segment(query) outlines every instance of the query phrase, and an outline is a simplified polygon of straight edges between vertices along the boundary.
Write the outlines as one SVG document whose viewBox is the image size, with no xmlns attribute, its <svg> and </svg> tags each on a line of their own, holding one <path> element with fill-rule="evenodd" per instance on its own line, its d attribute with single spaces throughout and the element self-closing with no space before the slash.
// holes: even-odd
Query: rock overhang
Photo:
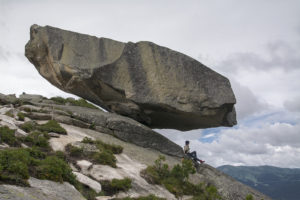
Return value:
<svg viewBox="0 0 300 200">
<path fill-rule="evenodd" d="M 132 118 L 152 128 L 169 128 L 185 130 L 223 126 L 232 126 L 236 124 L 236 117 L 234 106 L 236 100 L 228 79 L 205 66 L 201 63 L 190 57 L 165 47 L 160 46 L 150 42 L 124 43 L 108 39 L 81 34 L 48 26 L 42 27 L 34 24 L 30 31 L 30 41 L 26 44 L 25 55 L 36 68 L 42 76 L 55 86 L 65 91 L 82 97 L 112 112 Z"/>
</svg>

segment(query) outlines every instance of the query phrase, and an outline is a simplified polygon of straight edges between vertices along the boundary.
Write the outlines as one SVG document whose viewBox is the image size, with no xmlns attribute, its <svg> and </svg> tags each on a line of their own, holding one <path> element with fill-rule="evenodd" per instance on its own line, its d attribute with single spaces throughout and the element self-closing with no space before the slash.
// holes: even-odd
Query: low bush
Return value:
<svg viewBox="0 0 300 200">
<path fill-rule="evenodd" d="M 29 152 L 29 153 L 32 158 L 42 160 L 40 159 L 45 159 L 47 155 L 46 153 L 41 151 L 41 148 L 35 146 L 33 147 L 25 149 Z"/>
<path fill-rule="evenodd" d="M 21 112 L 18 112 L 17 117 L 18 115 L 18 120 L 20 121 L 24 121 L 25 117 L 25 114 Z"/>
<path fill-rule="evenodd" d="M 75 177 L 72 172 L 72 171 L 67 162 L 56 156 L 49 156 L 41 151 L 37 147 L 31 148 L 6 149 L 0 151 L 0 182 L 15 184 L 20 185 L 28 185 L 27 179 L 31 176 L 41 179 L 45 179 L 60 182 L 66 181 L 74 185 L 78 184 Z"/>
<path fill-rule="evenodd" d="M 23 139 L 24 143 L 25 143 L 30 146 L 34 146 L 42 148 L 47 151 L 51 150 L 49 143 L 50 135 L 49 137 L 48 133 L 36 131 L 29 134 L 25 137 Z"/>
<path fill-rule="evenodd" d="M 0 127 L 0 143 L 4 142 L 5 143 L 9 145 L 10 146 L 17 147 L 21 145 L 20 141 L 18 139 L 15 135 L 15 130 L 10 129 L 6 126 L 2 127 Z"/>
<path fill-rule="evenodd" d="M 93 140 L 90 138 L 86 137 L 80 142 L 85 143 L 97 145 L 97 148 L 101 151 L 109 151 L 113 153 L 114 154 L 121 154 L 123 151 L 123 147 L 119 145 L 111 144 L 107 144 L 103 142 L 100 140 Z"/>
<path fill-rule="evenodd" d="M 83 157 L 90 160 L 95 163 L 99 164 L 108 165 L 115 168 L 116 166 L 116 158 L 114 154 L 118 154 L 122 153 L 123 149 L 124 148 L 118 145 L 110 144 L 103 143 L 102 141 L 98 140 L 95 141 L 90 138 L 85 137 L 81 142 L 84 143 L 94 145 L 98 148 L 99 152 L 87 153 L 84 152 L 84 148 L 76 147 L 71 144 L 68 144 L 65 148 L 69 155 L 69 156 L 77 159 L 79 158 L 83 158 Z"/>
<path fill-rule="evenodd" d="M 25 110 L 23 111 L 30 113 L 32 112 L 32 109 L 27 107 L 26 107 L 22 109 Z"/>
<path fill-rule="evenodd" d="M 80 183 L 79 181 L 75 186 L 78 191 L 88 200 L 95 200 L 97 196 L 101 196 L 101 195 L 89 187 Z"/>
<path fill-rule="evenodd" d="M 180 197 L 184 195 L 192 195 L 194 200 L 211 200 L 220 199 L 217 190 L 214 186 L 210 185 L 201 184 L 195 185 L 188 181 L 189 175 L 195 173 L 195 169 L 193 164 L 191 160 L 184 159 L 181 165 L 177 164 L 171 169 L 169 169 L 169 166 L 164 163 L 166 157 L 160 156 L 155 162 L 154 166 L 148 166 L 145 170 L 141 171 L 141 176 L 145 178 L 146 181 L 152 184 L 159 184 L 164 186 L 169 192 L 173 193 L 176 197 Z"/>
<path fill-rule="evenodd" d="M 75 176 L 72 172 L 71 168 L 69 166 L 65 161 L 61 159 L 56 156 L 48 156 L 43 161 L 42 159 L 36 169 L 36 177 L 40 179 L 45 179 L 60 182 L 66 181 L 74 185 L 75 184 L 77 183 Z"/>
<path fill-rule="evenodd" d="M 47 123 L 40 125 L 37 127 L 38 130 L 46 132 L 53 132 L 61 134 L 67 134 L 67 131 L 62 127 L 61 126 L 57 121 L 53 120 L 49 120 Z"/>
<path fill-rule="evenodd" d="M 67 144 L 65 148 L 66 152 L 68 152 L 71 157 L 78 158 L 82 158 L 83 156 L 83 148 L 76 147 L 71 144 Z"/>
<path fill-rule="evenodd" d="M 29 152 L 23 149 L 6 149 L 0 151 L 0 182 L 19 185 L 28 185 L 27 178 L 28 180 L 29 176 L 28 167 L 31 161 Z"/>
<path fill-rule="evenodd" d="M 27 122 L 23 123 L 20 127 L 21 129 L 28 133 L 36 129 L 36 123 L 32 121 Z"/>
<path fill-rule="evenodd" d="M 101 152 L 95 152 L 91 157 L 92 161 L 98 164 L 108 165 L 112 167 L 116 168 L 116 158 L 112 153 L 105 151 Z"/>
<path fill-rule="evenodd" d="M 67 157 L 63 151 L 55 151 L 54 154 L 55 156 L 65 161 L 67 161 Z"/>
<path fill-rule="evenodd" d="M 123 178 L 125 179 L 114 179 L 111 181 L 103 181 L 101 182 L 102 188 L 105 194 L 110 196 L 115 194 L 121 191 L 127 192 L 125 191 L 127 191 L 132 187 L 131 184 L 132 183 L 131 179 L 127 178 Z"/>
<path fill-rule="evenodd" d="M 14 118 L 14 114 L 13 114 L 12 110 L 10 110 L 6 112 L 5 115 L 10 117 L 13 118 Z"/>
<path fill-rule="evenodd" d="M 253 196 L 250 194 L 249 194 L 246 196 L 246 200 L 253 200 Z"/>
</svg>

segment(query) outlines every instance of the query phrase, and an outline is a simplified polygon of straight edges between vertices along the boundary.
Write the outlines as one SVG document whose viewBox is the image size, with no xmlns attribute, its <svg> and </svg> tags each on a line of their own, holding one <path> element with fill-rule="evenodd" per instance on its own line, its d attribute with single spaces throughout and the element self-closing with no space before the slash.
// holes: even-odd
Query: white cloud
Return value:
<svg viewBox="0 0 300 200">
<path fill-rule="evenodd" d="M 238 121 L 243 119 L 253 114 L 258 113 L 264 112 L 264 111 L 269 109 L 270 106 L 265 102 L 262 100 L 257 96 L 255 96 L 253 92 L 247 87 L 240 84 L 240 83 L 233 79 L 231 79 L 231 85 L 237 100 L 236 107 L 236 109 Z"/>
<path fill-rule="evenodd" d="M 289 110 L 289 111 L 296 112 L 300 112 L 300 96 L 296 97 L 296 98 L 285 101 L 284 104 L 285 108 Z"/>
<path fill-rule="evenodd" d="M 206 160 L 207 163 L 214 166 L 218 166 L 226 164 L 237 165 L 272 165 L 280 167 L 300 167 L 300 142 L 299 137 L 300 123 L 294 123 L 281 122 L 269 123 L 270 118 L 262 119 L 263 123 L 257 123 L 255 122 L 248 125 L 246 123 L 235 128 L 222 129 L 218 132 L 208 134 L 207 137 L 218 135 L 217 139 L 209 143 L 199 141 L 200 137 L 190 140 L 192 150 L 196 150 L 199 158 Z M 181 134 L 181 137 L 177 137 L 176 143 L 182 146 L 184 143 L 185 138 Z M 284 113 L 294 119 L 293 114 L 291 113 Z M 298 122 L 300 115 L 294 120 Z M 276 118 L 276 115 L 270 115 Z"/>
<path fill-rule="evenodd" d="M 10 56 L 10 52 L 5 50 L 1 45 L 0 48 L 0 60 L 4 60 L 7 61 L 9 56 Z"/>
</svg>

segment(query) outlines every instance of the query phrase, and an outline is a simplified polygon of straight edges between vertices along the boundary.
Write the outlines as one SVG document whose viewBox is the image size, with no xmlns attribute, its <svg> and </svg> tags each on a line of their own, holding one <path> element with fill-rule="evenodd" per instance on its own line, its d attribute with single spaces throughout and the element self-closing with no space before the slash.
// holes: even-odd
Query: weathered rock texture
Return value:
<svg viewBox="0 0 300 200">
<path fill-rule="evenodd" d="M 41 180 L 34 178 L 30 178 L 29 181 L 31 187 L 23 187 L 12 185 L 0 185 L 0 199 L 3 200 L 9 199 L 7 200 L 67 200 L 71 199 L 74 200 L 86 200 L 74 187 L 74 186 L 66 182 L 62 184 L 46 180 Z"/>
<path fill-rule="evenodd" d="M 92 102 L 99 105 L 107 110 L 132 118 L 147 125 L 152 128 L 173 128 L 181 130 L 223 126 L 232 126 L 236 124 L 234 105 L 236 101 L 228 79 L 213 71 L 197 61 L 185 55 L 150 42 L 124 43 L 104 38 L 99 38 L 63 30 L 49 26 L 41 27 L 37 25 L 32 25 L 30 35 L 30 40 L 25 47 L 25 55 L 34 65 L 42 76 L 57 87 L 67 92 L 75 94 Z"/>
<path fill-rule="evenodd" d="M 108 134 L 105 132 L 79 127 L 68 120 L 61 121 L 61 126 L 66 129 L 68 135 L 61 135 L 57 138 L 51 138 L 49 142 L 54 151 L 64 151 L 66 145 L 70 143 L 76 145 L 80 145 L 83 138 L 88 137 L 92 139 L 98 139 L 107 144 L 113 144 L 123 146 L 123 153 L 116 155 L 117 163 L 117 169 L 106 165 L 102 165 L 85 160 L 79 160 L 69 163 L 78 180 L 85 185 L 98 191 L 102 189 L 99 181 L 108 180 L 115 178 L 124 178 L 129 177 L 132 181 L 132 188 L 127 192 L 123 192 L 117 193 L 114 197 L 121 198 L 129 196 L 133 197 L 144 196 L 151 194 L 170 200 L 174 200 L 177 198 L 162 186 L 149 184 L 140 174 L 141 170 L 145 169 L 148 165 L 153 165 L 158 156 L 162 155 L 166 157 L 166 162 L 170 167 L 181 163 L 181 159 L 174 155 L 180 147 L 167 140 L 156 135 L 158 133 L 151 133 L 149 128 L 143 130 L 143 126 L 131 119 L 113 114 L 91 109 L 81 107 L 52 105 L 44 103 L 49 101 L 43 98 L 42 102 L 37 103 L 33 98 L 27 102 L 33 105 L 25 105 L 17 104 L 13 106 L 8 102 L 6 105 L 0 105 L 0 126 L 7 126 L 16 130 L 15 135 L 18 133 L 18 126 L 25 122 L 18 121 L 16 115 L 10 116 L 4 115 L 8 111 L 15 113 L 22 111 L 29 113 L 36 113 L 49 111 L 54 118 L 61 115 L 68 117 L 69 114 L 75 119 L 80 120 L 84 119 L 90 123 L 94 123 L 96 128 L 101 127 L 112 132 Z M 73 186 L 66 182 L 62 184 L 46 180 L 39 180 L 35 178 L 29 178 L 30 187 L 25 187 L 10 185 L 0 184 L 0 199 L 23 200 L 85 200 L 82 196 Z M 223 200 L 244 200 L 248 194 L 252 195 L 254 199 L 259 199 L 270 200 L 270 198 L 253 189 L 238 182 L 229 176 L 206 164 L 201 164 L 197 169 L 197 173 L 190 175 L 190 180 L 194 183 L 201 183 L 215 185 Z M 145 137 L 146 141 L 151 134 L 153 138 L 144 148 L 141 138 Z M 46 122 L 42 120 L 34 120 L 29 117 L 28 120 L 39 124 Z M 84 147 L 84 151 L 93 151 L 93 147 L 89 145 Z M 9 148 L 9 145 L 0 142 L 0 148 Z M 100 196 L 95 199 L 113 199 L 113 197 L 107 197 Z M 126 138 L 132 130 L 136 138 L 128 136 L 128 140 Z M 126 129 L 126 120 L 135 122 L 135 124 L 128 123 Z M 110 121 L 113 121 L 114 126 L 110 126 Z M 136 128 L 140 125 L 140 129 Z M 168 148 L 172 153 L 168 152 Z"/>
</svg>

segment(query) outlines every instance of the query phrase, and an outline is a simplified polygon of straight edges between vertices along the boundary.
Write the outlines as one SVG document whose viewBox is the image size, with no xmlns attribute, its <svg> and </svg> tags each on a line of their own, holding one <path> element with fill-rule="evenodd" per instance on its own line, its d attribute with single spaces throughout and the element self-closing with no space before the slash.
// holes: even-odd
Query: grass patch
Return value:
<svg viewBox="0 0 300 200">
<path fill-rule="evenodd" d="M 85 100 L 81 98 L 77 100 L 75 100 L 72 98 L 67 98 L 67 99 L 60 97 L 51 97 L 53 98 L 49 98 L 53 101 L 58 104 L 63 105 L 67 104 L 68 103 L 74 106 L 86 107 L 89 108 L 94 109 L 98 109 L 97 107 L 90 103 L 89 103 Z"/>
<path fill-rule="evenodd" d="M 18 147 L 21 145 L 20 141 L 18 139 L 15 135 L 15 130 L 10 129 L 6 126 L 2 127 L 0 127 L 0 143 L 5 143 L 9 145 L 9 146 Z"/>
<path fill-rule="evenodd" d="M 184 195 L 192 195 L 194 200 L 203 200 L 207 199 L 211 200 L 220 199 L 217 190 L 214 186 L 201 183 L 196 185 L 188 181 L 189 175 L 195 173 L 195 169 L 191 160 L 184 159 L 181 165 L 177 164 L 171 170 L 168 165 L 164 163 L 166 157 L 160 156 L 155 162 L 154 166 L 149 166 L 144 170 L 141 171 L 141 176 L 145 178 L 148 183 L 155 184 L 163 185 L 168 191 L 172 193 L 178 198 Z"/>
<path fill-rule="evenodd" d="M 57 121 L 53 120 L 49 120 L 46 124 L 39 125 L 38 124 L 37 129 L 44 132 L 53 132 L 61 134 L 67 134 L 67 131 L 62 127 L 61 126 Z"/>
<path fill-rule="evenodd" d="M 17 117 L 18 115 L 18 120 L 20 121 L 24 121 L 25 117 L 25 114 L 21 112 L 18 112 Z"/>
<path fill-rule="evenodd" d="M 101 181 L 102 190 L 104 191 L 105 195 L 111 196 L 121 191 L 127 192 L 125 191 L 127 191 L 132 187 L 131 184 L 132 183 L 131 179 L 127 178 L 123 178 L 125 179 L 114 179 L 111 181 Z"/>
</svg>

